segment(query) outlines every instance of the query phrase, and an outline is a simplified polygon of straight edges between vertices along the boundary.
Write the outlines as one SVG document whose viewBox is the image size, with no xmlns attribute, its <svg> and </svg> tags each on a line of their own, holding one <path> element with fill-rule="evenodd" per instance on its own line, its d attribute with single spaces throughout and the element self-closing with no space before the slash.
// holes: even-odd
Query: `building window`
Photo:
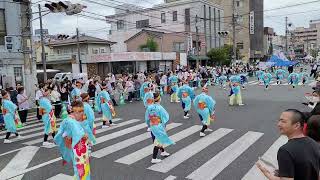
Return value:
<svg viewBox="0 0 320 180">
<path fill-rule="evenodd" d="M 242 8 L 243 6 L 243 2 L 244 4 L 243 0 L 237 0 L 236 3 L 236 7 L 238 8 Z"/>
<path fill-rule="evenodd" d="M 166 22 L 166 18 L 165 13 L 161 13 L 161 23 L 165 23 Z"/>
<path fill-rule="evenodd" d="M 144 20 L 136 21 L 136 28 L 144 28 L 149 27 L 149 19 Z"/>
<path fill-rule="evenodd" d="M 99 52 L 99 50 L 94 48 L 92 50 L 93 55 L 94 54 L 98 54 Z"/>
<path fill-rule="evenodd" d="M 177 11 L 173 11 L 173 21 L 177 21 L 178 17 L 177 16 Z"/>
<path fill-rule="evenodd" d="M 173 51 L 176 52 L 185 52 L 185 46 L 184 42 L 176 42 L 174 43 L 173 44 Z"/>
<path fill-rule="evenodd" d="M 14 67 L 14 75 L 18 84 L 18 82 L 21 83 L 22 83 L 23 79 L 22 80 L 23 75 L 22 71 L 22 67 Z"/>
<path fill-rule="evenodd" d="M 61 50 L 57 49 L 57 54 L 61 54 Z"/>
<path fill-rule="evenodd" d="M 190 9 L 185 9 L 185 25 L 190 25 Z"/>
<path fill-rule="evenodd" d="M 100 53 L 105 53 L 105 49 L 103 47 L 101 50 L 100 48 Z"/>
<path fill-rule="evenodd" d="M 124 20 L 118 20 L 117 23 L 117 30 L 120 30 L 124 29 Z"/>
<path fill-rule="evenodd" d="M 5 15 L 5 11 L 4 9 L 0 9 L 0 45 L 4 45 L 5 43 L 4 38 L 6 35 L 6 30 Z"/>
<path fill-rule="evenodd" d="M 241 42 L 242 43 L 237 43 L 237 48 L 239 49 L 243 49 L 244 48 L 244 44 Z"/>
</svg>

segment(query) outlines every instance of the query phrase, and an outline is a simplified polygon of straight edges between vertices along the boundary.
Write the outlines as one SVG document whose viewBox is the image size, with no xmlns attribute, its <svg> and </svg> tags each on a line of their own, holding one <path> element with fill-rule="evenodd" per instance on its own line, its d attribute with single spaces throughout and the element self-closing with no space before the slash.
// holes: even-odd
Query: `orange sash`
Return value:
<svg viewBox="0 0 320 180">
<path fill-rule="evenodd" d="M 7 110 L 3 108 L 2 112 L 3 114 L 4 115 L 5 115 L 9 112 Z"/>
<path fill-rule="evenodd" d="M 203 102 L 199 102 L 198 104 L 198 108 L 202 110 L 206 108 L 207 107 L 205 103 Z"/>
<path fill-rule="evenodd" d="M 45 114 L 45 109 L 41 108 L 39 110 L 39 115 L 41 115 L 41 116 Z"/>
<path fill-rule="evenodd" d="M 160 118 L 156 116 L 151 116 L 150 119 L 150 125 L 158 125 L 160 122 Z"/>
<path fill-rule="evenodd" d="M 183 92 L 182 95 L 183 98 L 185 98 L 189 96 L 190 95 L 186 92 Z"/>
<path fill-rule="evenodd" d="M 101 104 L 104 104 L 105 103 L 105 99 L 104 98 L 100 98 Z"/>
<path fill-rule="evenodd" d="M 154 100 L 150 98 L 148 99 L 147 100 L 147 104 L 149 105 L 154 103 Z"/>
</svg>

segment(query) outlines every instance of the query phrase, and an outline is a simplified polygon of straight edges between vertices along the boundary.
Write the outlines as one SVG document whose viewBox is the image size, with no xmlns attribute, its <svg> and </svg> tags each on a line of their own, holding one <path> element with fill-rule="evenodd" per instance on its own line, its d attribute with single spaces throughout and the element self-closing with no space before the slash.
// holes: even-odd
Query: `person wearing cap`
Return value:
<svg viewBox="0 0 320 180">
<path fill-rule="evenodd" d="M 54 139 L 54 140 L 58 147 L 63 160 L 63 165 L 68 163 L 72 163 L 74 172 L 74 179 L 79 180 L 90 180 L 90 175 L 91 175 L 90 171 L 89 148 L 89 139 L 87 135 L 85 130 L 81 124 L 85 119 L 84 107 L 82 101 L 75 101 L 71 103 L 72 108 L 72 112 L 67 118 L 63 120 L 61 124 L 58 132 Z"/>
<path fill-rule="evenodd" d="M 282 81 L 286 75 L 288 73 L 286 71 L 280 68 L 276 70 L 275 73 L 276 78 L 277 82 L 277 84 L 281 84 L 282 82 Z"/>
<path fill-rule="evenodd" d="M 71 92 L 71 97 L 72 101 L 79 100 L 80 100 L 80 99 L 82 84 L 80 80 L 76 80 L 76 84 L 74 88 Z"/>
<path fill-rule="evenodd" d="M 240 106 L 244 105 L 242 101 L 241 91 L 240 84 L 241 78 L 238 76 L 232 76 L 229 78 L 230 82 L 230 90 L 229 101 L 229 105 L 232 106 L 236 103 L 237 104 Z"/>
<path fill-rule="evenodd" d="M 18 139 L 22 137 L 17 133 L 17 120 L 18 120 L 16 116 L 17 106 L 10 100 L 10 96 L 8 92 L 3 90 L 1 91 L 2 99 L 2 110 L 4 118 L 6 132 L 6 136 L 4 140 L 4 144 L 8 144 L 12 142 L 12 141 L 9 140 L 11 133 L 15 133 Z"/>
<path fill-rule="evenodd" d="M 56 118 L 54 114 L 54 109 L 49 99 L 50 94 L 50 90 L 46 88 L 45 90 L 44 88 L 43 96 L 40 100 L 39 102 L 40 110 L 39 109 L 41 116 L 42 114 L 42 120 L 44 123 L 44 139 L 43 146 L 50 146 L 54 144 L 48 142 L 48 138 L 51 133 L 53 139 L 55 135 L 57 130 L 56 125 Z"/>
<path fill-rule="evenodd" d="M 182 103 L 182 107 L 184 112 L 184 119 L 188 119 L 189 117 L 189 112 L 191 109 L 192 100 L 195 98 L 195 94 L 192 88 L 188 85 L 188 81 L 183 81 L 184 85 L 179 88 L 178 91 L 177 95 L 180 99 Z"/>
<path fill-rule="evenodd" d="M 163 147 L 168 146 L 174 144 L 174 142 L 167 135 L 165 127 L 169 120 L 169 115 L 167 111 L 160 105 L 161 97 L 160 98 L 160 93 L 154 93 L 155 101 L 155 103 L 147 107 L 145 115 L 145 121 L 148 127 L 150 127 L 151 131 L 151 135 L 153 142 L 154 145 L 152 158 L 151 163 L 155 164 L 161 162 L 161 161 L 162 160 L 157 158 L 158 153 L 159 149 L 161 152 L 161 156 L 166 157 L 170 155 L 170 154 L 165 151 Z"/>
<path fill-rule="evenodd" d="M 101 112 L 102 110 L 102 116 L 103 124 L 102 128 L 106 128 L 113 124 L 114 125 L 112 121 L 112 117 L 115 116 L 115 111 L 113 105 L 112 105 L 109 93 L 107 91 L 107 87 L 106 83 L 102 83 L 101 86 L 102 86 L 102 90 L 98 96 L 97 99 L 96 104 L 97 102 L 98 111 Z"/>
<path fill-rule="evenodd" d="M 288 77 L 288 81 L 292 86 L 294 88 L 298 85 L 299 81 L 299 74 L 295 72 L 292 72 Z"/>
<path fill-rule="evenodd" d="M 265 86 L 266 91 L 269 87 L 270 83 L 272 79 L 272 77 L 271 73 L 269 73 L 266 69 L 263 75 L 262 74 L 262 79 Z"/>
<path fill-rule="evenodd" d="M 214 121 L 215 117 L 215 108 L 216 102 L 212 97 L 208 95 L 208 89 L 206 84 L 202 89 L 202 93 L 196 96 L 193 102 L 196 110 L 199 115 L 201 121 L 203 126 L 200 132 L 200 137 L 204 137 L 206 134 L 204 133 L 206 129 L 208 129 L 209 124 L 210 126 L 211 121 Z"/>
<path fill-rule="evenodd" d="M 84 111 L 84 119 L 81 123 L 81 124 L 89 138 L 89 139 L 93 145 L 96 141 L 95 139 L 96 131 L 96 126 L 94 122 L 95 118 L 95 115 L 93 110 L 89 103 L 90 97 L 88 93 L 83 93 L 82 92 L 81 97 L 83 103 Z"/>
</svg>

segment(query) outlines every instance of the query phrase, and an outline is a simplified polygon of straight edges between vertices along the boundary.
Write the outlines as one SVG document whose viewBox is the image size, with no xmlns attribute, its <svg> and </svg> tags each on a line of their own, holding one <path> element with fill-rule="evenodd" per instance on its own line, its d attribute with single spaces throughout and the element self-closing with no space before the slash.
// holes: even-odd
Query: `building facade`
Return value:
<svg viewBox="0 0 320 180">
<path fill-rule="evenodd" d="M 0 83 L 3 88 L 14 87 L 18 84 L 24 85 L 27 92 L 33 95 L 34 89 L 37 82 L 36 77 L 36 72 L 35 63 L 33 60 L 31 44 L 32 40 L 31 39 L 32 35 L 31 18 L 32 18 L 31 14 L 30 1 L 24 1 L 20 3 L 16 2 L 0 1 L 0 72 L 1 76 Z"/>
<path fill-rule="evenodd" d="M 112 47 L 114 52 L 127 52 L 129 50 L 125 41 L 141 31 L 143 29 L 155 31 L 161 31 L 166 33 L 177 34 L 181 37 L 181 42 L 183 42 L 184 51 L 188 53 L 194 52 L 193 42 L 197 42 L 197 34 L 199 47 L 204 50 L 199 53 L 205 54 L 211 48 L 219 47 L 224 44 L 223 39 L 217 36 L 217 32 L 224 29 L 223 20 L 224 13 L 222 7 L 214 3 L 202 0 L 185 0 L 181 1 L 171 2 L 157 5 L 151 8 L 147 8 L 142 10 L 137 10 L 133 12 L 126 12 L 105 17 L 111 25 L 111 32 L 108 38 L 111 41 L 118 43 Z"/>
</svg>

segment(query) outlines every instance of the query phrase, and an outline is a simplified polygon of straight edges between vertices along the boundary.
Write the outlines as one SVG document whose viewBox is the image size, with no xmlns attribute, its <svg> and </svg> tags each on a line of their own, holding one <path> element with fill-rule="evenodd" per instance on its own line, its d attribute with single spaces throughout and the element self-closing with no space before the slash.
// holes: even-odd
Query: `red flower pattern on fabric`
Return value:
<svg viewBox="0 0 320 180">
<path fill-rule="evenodd" d="M 80 179 L 84 176 L 85 173 L 84 164 L 78 164 L 76 165 Z"/>
<path fill-rule="evenodd" d="M 86 143 L 86 138 L 82 138 L 75 147 L 76 152 L 78 156 L 82 156 L 81 155 L 86 153 L 87 152 Z"/>
</svg>

